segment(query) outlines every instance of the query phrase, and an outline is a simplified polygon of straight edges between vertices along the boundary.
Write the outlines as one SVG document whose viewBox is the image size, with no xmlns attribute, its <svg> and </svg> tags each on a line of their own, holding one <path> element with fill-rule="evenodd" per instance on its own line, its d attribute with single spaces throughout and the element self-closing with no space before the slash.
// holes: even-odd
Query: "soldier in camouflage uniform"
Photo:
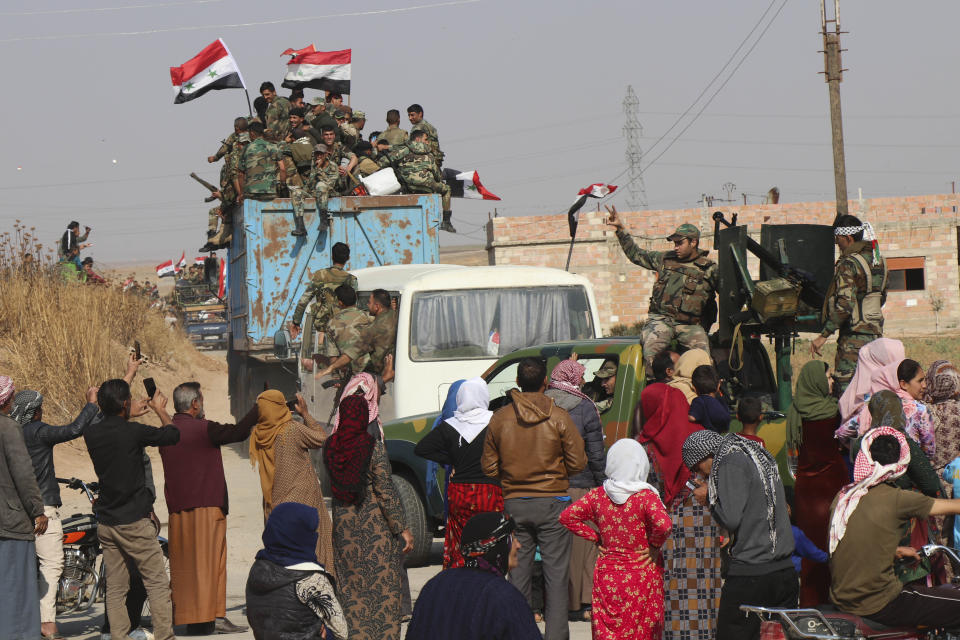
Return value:
<svg viewBox="0 0 960 640">
<path fill-rule="evenodd" d="M 583 385 L 582 392 L 592 399 L 596 405 L 599 412 L 603 413 L 610 409 L 613 403 L 616 386 L 617 366 L 617 359 L 607 359 L 598 369 L 595 373 L 593 380 Z"/>
<path fill-rule="evenodd" d="M 248 131 L 251 141 L 242 154 L 238 163 L 238 171 L 240 178 L 241 193 L 238 201 L 244 198 L 250 198 L 260 200 L 271 200 L 276 198 L 278 193 L 278 186 L 286 182 L 286 172 L 281 151 L 277 145 L 267 141 L 263 136 L 265 127 L 262 123 L 255 122 L 250 125 Z"/>
<path fill-rule="evenodd" d="M 306 328 L 308 332 L 303 341 L 302 354 L 305 368 L 312 370 L 312 357 L 313 353 L 312 334 L 314 330 L 320 333 L 318 344 L 323 342 L 329 321 L 338 308 L 334 290 L 342 284 L 347 284 L 356 291 L 357 285 L 356 277 L 346 271 L 344 267 L 349 260 L 350 250 L 348 244 L 337 242 L 331 249 L 332 266 L 313 273 L 310 281 L 300 299 L 294 312 L 290 328 L 291 336 L 295 339 L 300 333 L 304 314 L 311 301 L 316 300 L 313 310 L 313 325 Z"/>
<path fill-rule="evenodd" d="M 323 143 L 327 147 L 329 160 L 337 170 L 340 177 L 336 186 L 336 191 L 339 193 L 345 191 L 347 187 L 347 175 L 352 172 L 358 163 L 358 159 L 355 153 L 346 148 L 343 143 L 337 141 L 337 132 L 334 128 L 325 126 L 321 128 L 321 132 Z"/>
<path fill-rule="evenodd" d="M 408 138 L 408 133 L 399 127 L 400 117 L 399 110 L 392 109 L 387 112 L 386 119 L 388 126 L 380 135 L 379 140 L 386 140 L 390 146 L 397 146 L 406 142 Z"/>
<path fill-rule="evenodd" d="M 407 193 L 439 193 L 442 197 L 443 220 L 440 229 L 453 233 L 457 232 L 451 222 L 451 202 L 450 187 L 444 180 L 426 140 L 426 132 L 418 128 L 414 128 L 407 143 L 391 150 L 378 164 L 382 167 L 390 166 L 394 168 L 397 178 Z"/>
<path fill-rule="evenodd" d="M 708 251 L 699 249 L 699 230 L 693 224 L 682 224 L 667 239 L 674 243 L 674 250 L 666 252 L 649 251 L 639 248 L 618 217 L 615 207 L 607 207 L 608 214 L 607 224 L 615 228 L 617 238 L 626 256 L 631 262 L 657 273 L 657 278 L 652 291 L 647 319 L 642 332 L 643 348 L 647 375 L 652 375 L 652 359 L 675 339 L 687 349 L 699 348 L 709 352 L 709 345 L 705 327 L 709 328 L 715 318 L 711 318 L 718 282 L 718 271 L 716 263 L 707 257 Z"/>
<path fill-rule="evenodd" d="M 221 172 L 221 189 L 213 194 L 221 200 L 220 205 L 210 210 L 208 215 L 214 218 L 210 222 L 212 227 L 220 220 L 219 231 L 210 237 L 208 241 L 199 251 L 206 252 L 229 246 L 232 238 L 232 218 L 237 202 L 237 197 L 239 182 L 239 161 L 250 141 L 249 133 L 244 131 L 239 134 L 226 155 Z"/>
<path fill-rule="evenodd" d="M 289 132 L 289 114 L 291 106 L 288 99 L 277 95 L 274 85 L 269 82 L 263 82 L 260 87 L 261 96 L 265 99 L 268 105 L 265 115 L 265 123 L 266 129 L 270 131 L 275 135 L 277 140 L 283 140 Z"/>
<path fill-rule="evenodd" d="M 373 149 L 371 143 L 362 140 L 355 146 L 354 151 L 359 159 L 355 173 L 358 178 L 366 177 L 380 170 L 380 166 L 372 159 Z"/>
<path fill-rule="evenodd" d="M 834 276 L 829 287 L 822 312 L 824 327 L 821 333 L 811 344 L 811 352 L 818 357 L 827 338 L 835 332 L 839 332 L 834 371 L 834 393 L 838 396 L 845 390 L 855 372 L 860 347 L 883 335 L 883 317 L 881 307 L 886 300 L 887 290 L 887 271 L 886 264 L 871 238 L 864 238 L 865 226 L 853 215 L 840 216 L 834 226 L 835 242 L 842 252 L 835 264 Z"/>
<path fill-rule="evenodd" d="M 391 296 L 385 289 L 377 289 L 372 292 L 368 301 L 368 309 L 374 320 L 362 329 L 359 342 L 348 351 L 344 351 L 324 369 L 316 375 L 322 377 L 342 368 L 359 358 L 367 358 L 365 371 L 380 377 L 383 382 L 388 382 L 393 379 L 394 371 L 392 365 L 396 344 L 396 336 L 398 315 L 395 310 L 391 309 Z"/>
<path fill-rule="evenodd" d="M 418 104 L 412 104 L 407 110 L 409 121 L 414 128 L 418 128 L 426 132 L 428 145 L 436 160 L 438 169 L 442 169 L 444 155 L 440 148 L 437 129 L 423 118 L 423 108 Z"/>
<path fill-rule="evenodd" d="M 333 371 L 344 383 L 351 377 L 366 370 L 370 362 L 370 354 L 364 350 L 364 331 L 373 321 L 368 314 L 356 307 L 357 294 L 354 288 L 344 283 L 335 289 L 334 294 L 337 299 L 339 308 L 328 323 L 324 351 L 325 355 L 338 362 L 345 355 L 349 363 Z M 317 374 L 320 378 L 325 373 L 331 373 L 327 369 Z"/>
<path fill-rule="evenodd" d="M 227 156 L 236 142 L 239 135 L 246 131 L 249 123 L 247 117 L 236 117 L 234 123 L 234 131 L 226 139 L 221 141 L 221 146 L 215 154 L 207 158 L 208 163 L 213 163 Z"/>
</svg>

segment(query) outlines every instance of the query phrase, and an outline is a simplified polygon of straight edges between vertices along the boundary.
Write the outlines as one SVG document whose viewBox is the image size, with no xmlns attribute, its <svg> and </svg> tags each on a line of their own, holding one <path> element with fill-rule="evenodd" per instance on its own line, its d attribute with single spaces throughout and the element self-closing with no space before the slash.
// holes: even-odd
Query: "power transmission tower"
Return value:
<svg viewBox="0 0 960 640">
<path fill-rule="evenodd" d="M 626 95 L 622 103 L 625 119 L 623 131 L 626 141 L 626 151 L 625 156 L 628 167 L 628 181 L 626 203 L 630 211 L 638 211 L 647 207 L 647 198 L 641 164 L 643 153 L 640 143 L 643 134 L 643 130 L 638 118 L 639 106 L 639 101 L 632 87 L 628 85 Z"/>
<path fill-rule="evenodd" d="M 841 30 L 839 12 L 840 0 L 833 0 L 833 17 L 829 17 L 826 0 L 820 0 L 822 34 L 824 39 L 825 79 L 828 84 L 831 119 L 832 140 L 834 164 L 837 217 L 848 214 L 848 204 L 840 92 L 840 83 L 842 79 L 842 71 L 840 38 Z"/>
</svg>

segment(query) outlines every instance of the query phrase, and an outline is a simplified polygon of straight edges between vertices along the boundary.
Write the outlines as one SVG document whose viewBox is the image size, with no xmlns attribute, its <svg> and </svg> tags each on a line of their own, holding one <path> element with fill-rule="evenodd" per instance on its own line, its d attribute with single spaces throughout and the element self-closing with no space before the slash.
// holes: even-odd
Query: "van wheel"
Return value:
<svg viewBox="0 0 960 640">
<path fill-rule="evenodd" d="M 414 485 L 407 478 L 393 473 L 392 479 L 398 493 L 403 509 L 407 525 L 414 538 L 414 548 L 405 558 L 405 565 L 410 566 L 422 566 L 428 562 L 433 539 L 432 532 L 428 525 L 425 508 L 422 500 Z"/>
</svg>

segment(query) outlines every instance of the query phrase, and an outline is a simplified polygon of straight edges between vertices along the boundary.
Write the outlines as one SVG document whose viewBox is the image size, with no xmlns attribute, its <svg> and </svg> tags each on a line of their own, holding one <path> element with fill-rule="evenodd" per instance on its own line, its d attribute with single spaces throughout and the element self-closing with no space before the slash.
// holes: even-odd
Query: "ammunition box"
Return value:
<svg viewBox="0 0 960 640">
<path fill-rule="evenodd" d="M 760 317 L 763 322 L 771 319 L 797 315 L 799 303 L 800 286 L 783 277 L 769 280 L 757 282 L 752 298 L 751 307 Z"/>
</svg>

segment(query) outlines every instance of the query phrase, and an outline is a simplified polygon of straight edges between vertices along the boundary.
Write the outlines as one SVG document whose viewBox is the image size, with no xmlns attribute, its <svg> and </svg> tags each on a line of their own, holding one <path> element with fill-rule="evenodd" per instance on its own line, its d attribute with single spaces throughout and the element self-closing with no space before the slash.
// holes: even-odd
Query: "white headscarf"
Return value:
<svg viewBox="0 0 960 640">
<path fill-rule="evenodd" d="M 650 468 L 648 457 L 642 445 L 633 439 L 626 438 L 617 441 L 610 448 L 607 453 L 605 473 L 607 477 L 603 485 L 604 490 L 610 499 L 617 504 L 623 504 L 634 494 L 644 490 L 649 490 L 653 492 L 659 497 L 657 489 L 646 481 Z"/>
<path fill-rule="evenodd" d="M 457 408 L 452 417 L 445 421 L 459 433 L 462 439 L 469 443 L 487 426 L 493 414 L 489 409 L 489 390 L 486 382 L 480 376 L 466 380 L 462 383 L 457 393 Z"/>
</svg>

